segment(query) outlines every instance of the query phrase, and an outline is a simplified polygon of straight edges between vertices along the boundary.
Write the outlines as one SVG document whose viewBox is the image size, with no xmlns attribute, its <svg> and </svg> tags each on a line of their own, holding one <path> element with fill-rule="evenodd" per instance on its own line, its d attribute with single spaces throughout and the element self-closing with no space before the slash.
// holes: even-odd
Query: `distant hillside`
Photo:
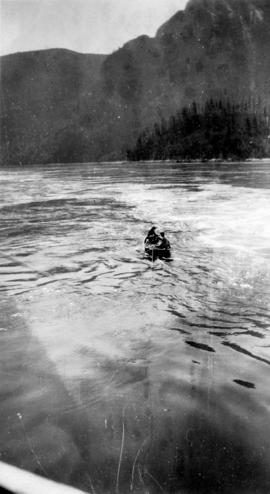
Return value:
<svg viewBox="0 0 270 494">
<path fill-rule="evenodd" d="M 22 53 L 1 57 L 1 132 L 2 158 L 4 163 L 36 163 L 84 159 L 95 152 L 91 140 L 91 132 L 85 140 L 85 128 L 91 128 L 91 111 L 94 106 L 98 86 L 100 82 L 100 69 L 105 57 L 97 55 L 82 55 L 66 50 L 50 50 Z M 82 120 L 87 110 L 87 121 Z"/>
<path fill-rule="evenodd" d="M 194 99 L 201 104 L 211 97 L 231 99 L 241 102 L 250 98 L 260 101 L 262 105 L 270 105 L 270 0 L 190 0 L 184 12 L 179 12 L 161 27 L 154 38 L 143 36 L 129 42 L 116 52 L 108 56 L 79 54 L 65 50 L 52 50 L 10 55 L 1 58 L 1 164 L 60 162 L 73 162 L 125 158 L 127 148 L 133 145 L 144 128 L 151 125 L 162 117 L 167 118 L 184 105 L 189 105 Z"/>
</svg>

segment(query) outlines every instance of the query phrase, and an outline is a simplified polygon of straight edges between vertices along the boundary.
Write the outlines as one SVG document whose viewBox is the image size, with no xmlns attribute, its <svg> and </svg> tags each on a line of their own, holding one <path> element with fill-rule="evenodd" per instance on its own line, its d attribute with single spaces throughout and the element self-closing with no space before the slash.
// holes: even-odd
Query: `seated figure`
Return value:
<svg viewBox="0 0 270 494">
<path fill-rule="evenodd" d="M 160 233 L 161 241 L 158 246 L 159 249 L 169 250 L 171 247 L 170 243 L 166 237 L 165 238 L 165 233 L 163 232 Z"/>
<path fill-rule="evenodd" d="M 160 236 L 156 233 L 156 228 L 154 225 L 149 231 L 144 241 L 145 245 L 157 245 L 161 240 Z"/>
</svg>

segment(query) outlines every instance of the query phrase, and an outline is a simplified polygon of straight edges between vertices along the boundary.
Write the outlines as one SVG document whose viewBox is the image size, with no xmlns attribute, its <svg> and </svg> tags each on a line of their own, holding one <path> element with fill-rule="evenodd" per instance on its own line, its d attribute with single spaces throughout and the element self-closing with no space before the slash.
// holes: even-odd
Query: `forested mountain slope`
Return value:
<svg viewBox="0 0 270 494">
<path fill-rule="evenodd" d="M 108 56 L 79 54 L 65 50 L 53 50 L 14 54 L 1 58 L 1 164 L 60 162 L 73 162 L 99 160 L 125 159 L 127 148 L 133 145 L 143 129 L 160 120 L 176 113 L 178 109 L 193 102 L 202 103 L 211 98 L 229 100 L 240 103 L 252 99 L 267 107 L 270 102 L 270 5 L 269 0 L 190 0 L 184 12 L 179 12 L 161 27 L 154 38 L 142 36 L 125 44 L 122 48 Z"/>
</svg>

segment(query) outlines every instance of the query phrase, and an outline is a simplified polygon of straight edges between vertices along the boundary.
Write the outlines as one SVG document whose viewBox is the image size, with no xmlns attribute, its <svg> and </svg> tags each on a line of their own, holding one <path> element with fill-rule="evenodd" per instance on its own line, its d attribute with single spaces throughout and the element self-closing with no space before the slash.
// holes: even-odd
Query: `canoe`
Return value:
<svg viewBox="0 0 270 494">
<path fill-rule="evenodd" d="M 159 259 L 167 259 L 171 258 L 171 250 L 169 249 L 163 249 L 153 246 L 149 247 L 147 247 L 145 248 L 145 252 L 152 260 Z"/>
</svg>

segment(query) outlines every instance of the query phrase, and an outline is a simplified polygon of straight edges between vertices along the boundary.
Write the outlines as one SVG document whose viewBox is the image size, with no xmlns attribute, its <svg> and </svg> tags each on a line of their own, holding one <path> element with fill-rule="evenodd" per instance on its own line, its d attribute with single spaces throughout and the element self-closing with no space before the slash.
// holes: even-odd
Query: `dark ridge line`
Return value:
<svg viewBox="0 0 270 494">
<path fill-rule="evenodd" d="M 234 328 L 226 326 L 219 326 L 212 324 L 214 325 L 194 323 L 189 323 L 189 326 L 194 327 L 196 327 L 208 329 L 216 329 L 233 330 Z M 200 317 L 203 319 L 204 319 L 204 316 L 197 316 Z M 242 328 L 245 330 L 246 330 L 246 328 Z"/>
<path fill-rule="evenodd" d="M 89 283 L 96 280 L 98 277 L 98 275 L 96 275 L 90 278 L 84 279 L 86 280 L 80 280 L 79 282 L 80 284 L 84 284 Z"/>
<path fill-rule="evenodd" d="M 178 317 L 185 319 L 185 316 L 182 314 L 173 309 L 167 309 L 167 313 L 168 312 Z"/>
<path fill-rule="evenodd" d="M 55 46 L 55 47 L 48 48 L 44 48 L 29 50 L 18 51 L 18 50 L 7 53 L 0 56 L 0 59 L 10 58 L 14 56 L 27 55 L 36 55 L 41 54 L 52 53 L 54 52 L 56 54 L 66 52 L 74 55 L 83 56 L 85 55 L 89 57 L 104 58 L 104 59 L 108 57 L 112 53 L 104 54 L 106 53 L 98 54 L 100 53 L 95 53 L 81 52 L 64 47 L 59 46 L 59 47 Z"/>
<path fill-rule="evenodd" d="M 186 340 L 185 343 L 195 348 L 206 351 L 215 353 L 215 350 L 211 347 L 205 344 L 198 343 L 188 340 Z"/>
<path fill-rule="evenodd" d="M 269 323 L 264 323 L 251 318 L 247 318 L 247 320 L 251 322 L 255 325 L 263 329 L 268 329 L 269 327 Z"/>
<path fill-rule="evenodd" d="M 23 275 L 30 274 L 28 275 L 37 274 L 34 270 L 26 271 L 19 271 L 15 270 L 11 271 L 5 271 L 4 273 L 0 267 L 0 272 L 2 277 L 6 276 L 15 275 Z M 21 265 L 19 265 L 17 266 L 21 268 Z"/>
<path fill-rule="evenodd" d="M 223 337 L 232 336 L 232 333 L 222 332 L 215 332 L 211 331 L 207 333 L 210 335 L 213 335 L 219 337 Z"/>
<path fill-rule="evenodd" d="M 255 337 L 260 339 L 264 339 L 266 337 L 260 333 L 252 330 L 247 330 L 245 329 L 244 331 L 228 332 L 216 332 L 212 331 L 208 332 L 208 334 L 220 337 L 235 336 L 247 335 Z M 227 329 L 229 328 L 225 328 L 223 329 Z"/>
<path fill-rule="evenodd" d="M 249 335 L 257 338 L 264 339 L 265 337 L 266 336 L 256 331 L 252 330 L 246 330 L 242 332 L 235 332 L 231 334 L 234 335 Z"/>
<path fill-rule="evenodd" d="M 238 379 L 234 379 L 233 382 L 235 382 L 235 383 L 240 385 L 241 386 L 245 387 L 249 389 L 256 389 L 256 388 L 255 384 L 254 384 L 250 382 L 245 381 Z"/>
<path fill-rule="evenodd" d="M 220 314 L 224 314 L 226 316 L 230 315 L 231 316 L 235 316 L 239 317 L 239 312 L 231 312 L 231 313 L 227 311 L 221 309 L 217 309 L 211 306 L 213 305 L 210 304 L 206 304 L 207 306 L 211 305 L 210 306 L 211 313 L 212 312 Z M 207 317 L 211 319 L 209 316 Z M 214 319 L 215 321 L 215 318 L 211 318 Z"/>
<path fill-rule="evenodd" d="M 173 327 L 169 328 L 170 331 L 174 331 L 178 332 L 182 334 L 190 335 L 191 333 L 182 329 L 177 328 Z"/>
<path fill-rule="evenodd" d="M 203 318 L 209 321 L 213 321 L 224 322 L 224 319 L 221 319 L 217 317 L 212 317 L 205 315 L 204 314 Z M 239 318 L 239 313 L 231 313 L 227 312 L 227 314 L 224 310 L 224 312 L 220 312 L 220 313 L 224 313 L 223 314 L 233 318 L 236 316 Z M 228 320 L 226 320 L 225 323 L 230 323 L 230 321 Z M 240 313 L 240 317 L 245 317 L 241 315 Z M 220 311 L 216 311 L 218 312 Z"/>
<path fill-rule="evenodd" d="M 20 278 L 14 278 L 16 279 L 11 279 L 10 282 L 13 283 L 23 283 L 31 281 L 37 281 L 37 278 L 26 278 L 28 279 Z"/>
<path fill-rule="evenodd" d="M 238 345 L 233 343 L 227 342 L 226 342 L 221 343 L 225 346 L 229 347 L 238 352 L 257 360 L 267 364 L 268 365 L 270 365 L 270 361 L 261 357 L 259 357 L 244 349 Z"/>
<path fill-rule="evenodd" d="M 67 280 L 69 280 L 69 278 L 62 278 L 58 279 L 55 279 L 51 280 L 41 283 L 37 283 L 37 285 L 31 289 L 37 289 L 38 287 L 42 287 L 50 284 L 57 283 L 61 281 L 61 282 Z"/>
</svg>

